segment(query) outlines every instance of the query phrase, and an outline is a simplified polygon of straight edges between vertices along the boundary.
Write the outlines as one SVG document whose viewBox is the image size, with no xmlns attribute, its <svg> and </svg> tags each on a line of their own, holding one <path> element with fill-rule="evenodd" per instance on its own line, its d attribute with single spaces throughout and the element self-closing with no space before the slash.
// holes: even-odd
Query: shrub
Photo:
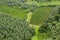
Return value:
<svg viewBox="0 0 60 40">
<path fill-rule="evenodd" d="M 48 33 L 50 30 L 50 26 L 49 28 L 47 24 L 42 25 L 39 29 L 39 33 Z"/>
</svg>

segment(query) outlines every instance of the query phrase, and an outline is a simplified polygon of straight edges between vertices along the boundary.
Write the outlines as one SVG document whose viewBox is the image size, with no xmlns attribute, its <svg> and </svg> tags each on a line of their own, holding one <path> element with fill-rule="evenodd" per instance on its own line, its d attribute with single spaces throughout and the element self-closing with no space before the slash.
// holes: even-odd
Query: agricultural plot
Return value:
<svg viewBox="0 0 60 40">
<path fill-rule="evenodd" d="M 30 22 L 31 24 L 40 25 L 46 20 L 50 13 L 54 8 L 55 7 L 41 7 L 37 9 L 33 12 Z"/>
<path fill-rule="evenodd" d="M 59 8 L 57 6 L 59 6 L 60 5 L 60 1 L 56 1 L 56 0 L 55 1 L 51 0 L 0 0 L 0 40 L 60 40 L 60 6 Z M 56 10 L 54 10 L 56 7 L 59 9 Z M 53 12 L 54 11 L 56 12 Z M 52 14 L 54 15 L 51 15 Z"/>
</svg>

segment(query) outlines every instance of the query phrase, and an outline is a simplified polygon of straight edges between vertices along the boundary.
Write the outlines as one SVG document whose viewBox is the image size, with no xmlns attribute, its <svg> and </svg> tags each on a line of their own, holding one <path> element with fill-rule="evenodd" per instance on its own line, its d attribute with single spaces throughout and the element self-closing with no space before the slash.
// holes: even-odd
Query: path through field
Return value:
<svg viewBox="0 0 60 40">
<path fill-rule="evenodd" d="M 27 18 L 26 21 L 30 23 L 31 15 L 32 17 L 32 12 L 30 12 L 27 14 Z"/>
<path fill-rule="evenodd" d="M 40 26 L 36 25 L 35 25 L 29 24 L 35 28 L 36 35 L 32 37 L 32 40 L 38 40 L 37 36 L 38 32 L 38 27 Z M 26 21 L 30 23 L 30 20 L 33 13 L 31 12 L 30 11 L 27 15 L 27 17 Z"/>
</svg>

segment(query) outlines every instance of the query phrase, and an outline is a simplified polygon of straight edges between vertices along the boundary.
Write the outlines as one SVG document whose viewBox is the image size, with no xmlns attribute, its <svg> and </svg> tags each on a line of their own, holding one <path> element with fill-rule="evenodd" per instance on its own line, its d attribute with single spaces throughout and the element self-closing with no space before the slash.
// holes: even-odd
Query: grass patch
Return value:
<svg viewBox="0 0 60 40">
<path fill-rule="evenodd" d="M 17 7 L 13 7 L 5 5 L 0 5 L 0 12 L 4 12 L 16 17 L 20 18 L 21 19 L 25 19 L 27 16 L 27 12 L 24 10 L 20 8 L 20 9 Z"/>
<path fill-rule="evenodd" d="M 46 19 L 49 15 L 53 8 L 54 7 L 41 7 L 37 9 L 33 12 L 30 22 L 30 23 L 36 25 L 41 25 Z"/>
</svg>

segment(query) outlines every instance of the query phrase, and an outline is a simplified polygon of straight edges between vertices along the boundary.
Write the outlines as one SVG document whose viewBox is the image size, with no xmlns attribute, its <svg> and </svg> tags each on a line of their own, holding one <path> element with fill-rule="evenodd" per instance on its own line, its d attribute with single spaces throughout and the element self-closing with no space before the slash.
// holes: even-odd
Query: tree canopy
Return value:
<svg viewBox="0 0 60 40">
<path fill-rule="evenodd" d="M 34 36 L 35 32 L 33 28 L 29 26 L 30 25 L 26 22 L 25 22 L 22 20 L 18 18 L 16 18 L 7 14 L 3 13 L 0 13 L 0 40 L 31 40 L 32 36 Z"/>
</svg>

